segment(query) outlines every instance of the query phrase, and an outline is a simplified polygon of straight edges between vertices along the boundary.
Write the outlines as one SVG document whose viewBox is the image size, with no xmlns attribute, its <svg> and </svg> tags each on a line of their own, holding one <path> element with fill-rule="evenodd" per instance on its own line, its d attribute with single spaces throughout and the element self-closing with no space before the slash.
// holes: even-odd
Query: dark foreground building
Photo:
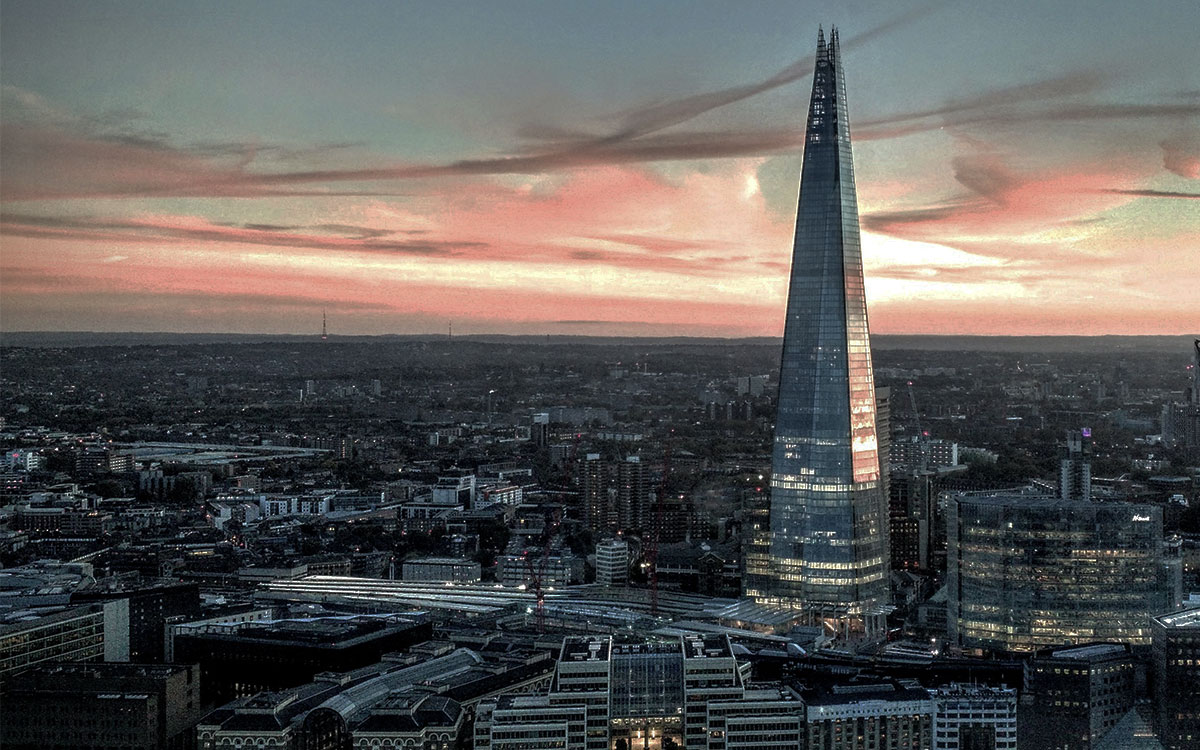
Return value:
<svg viewBox="0 0 1200 750">
<path fill-rule="evenodd" d="M 827 43 L 819 36 L 805 144 L 786 317 L 773 453 L 769 523 L 768 556 L 754 556 L 746 592 L 763 603 L 802 610 L 804 619 L 852 639 L 881 635 L 890 599 L 887 501 L 883 489 L 876 428 L 876 406 L 845 87 L 836 28 Z"/>
<path fill-rule="evenodd" d="M 1078 647 L 1042 650 L 1027 663 L 1020 709 L 1020 747 L 1024 750 L 1092 750 L 1124 717 L 1135 704 L 1135 662 L 1129 646 L 1115 643 L 1098 643 Z"/>
<path fill-rule="evenodd" d="M 1185 611 L 1161 615 L 1153 618 L 1153 702 L 1158 733 L 1163 746 L 1169 750 L 1200 747 L 1200 609 L 1190 609 Z"/>
<path fill-rule="evenodd" d="M 408 748 L 412 750 L 447 750 L 462 747 L 468 733 L 472 707 L 482 699 L 511 692 L 527 692 L 546 688 L 553 674 L 554 661 L 549 652 L 519 649 L 500 654 L 457 648 L 443 641 L 419 645 L 406 655 L 389 655 L 377 664 L 342 674 L 321 674 L 312 682 L 286 690 L 265 692 L 238 700 L 213 711 L 198 724 L 196 735 L 200 750 L 267 746 L 284 750 L 344 750 L 348 748 Z"/>
<path fill-rule="evenodd" d="M 89 749 L 102 750 L 185 750 L 194 746 L 193 728 L 203 714 L 200 704 L 198 667 L 192 666 L 105 663 L 68 663 L 38 667 L 6 682 L 0 705 L 0 746 L 6 750 Z"/>
<path fill-rule="evenodd" d="M 233 626 L 207 625 L 175 635 L 174 652 L 177 663 L 199 663 L 203 687 L 201 698 L 206 706 L 213 706 L 262 691 L 291 688 L 311 681 L 317 673 L 350 671 L 376 663 L 387 653 L 403 651 L 432 637 L 430 622 L 396 617 L 359 616 L 279 621 L 265 624 L 244 623 Z"/>
</svg>

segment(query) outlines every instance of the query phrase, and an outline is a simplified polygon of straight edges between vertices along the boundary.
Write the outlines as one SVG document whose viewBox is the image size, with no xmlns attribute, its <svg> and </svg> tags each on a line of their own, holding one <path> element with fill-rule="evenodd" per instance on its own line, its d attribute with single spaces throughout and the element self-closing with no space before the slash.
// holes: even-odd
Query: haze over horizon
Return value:
<svg viewBox="0 0 1200 750">
<path fill-rule="evenodd" d="M 0 164 L 0 331 L 146 331 L 314 334 L 326 309 L 331 334 L 440 334 L 452 320 L 456 333 L 743 337 L 781 335 L 803 131 L 817 25 L 836 23 L 842 33 L 872 332 L 878 334 L 1015 335 L 1188 334 L 1200 319 L 1195 283 L 1200 271 L 1200 55 L 1194 41 L 1200 10 L 1194 2 L 1072 4 L 911 3 L 886 11 L 864 3 L 836 9 L 817 3 L 568 5 L 529 3 L 433 5 L 288 3 L 197 7 L 183 2 L 77 4 L 12 0 L 0 6 Z"/>
</svg>

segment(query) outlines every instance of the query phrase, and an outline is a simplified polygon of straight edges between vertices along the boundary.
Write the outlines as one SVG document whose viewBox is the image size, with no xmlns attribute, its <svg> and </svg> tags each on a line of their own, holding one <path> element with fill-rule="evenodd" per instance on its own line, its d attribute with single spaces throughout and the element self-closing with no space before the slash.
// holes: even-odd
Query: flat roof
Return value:
<svg viewBox="0 0 1200 750">
<path fill-rule="evenodd" d="M 561 660 L 570 662 L 593 661 L 608 661 L 612 643 L 610 638 L 595 638 L 569 637 L 564 639 Z"/>
<path fill-rule="evenodd" d="M 692 659 L 732 657 L 732 652 L 728 637 L 724 635 L 712 634 L 698 634 L 694 635 L 684 635 L 683 640 L 685 658 Z"/>
<path fill-rule="evenodd" d="M 1196 608 L 1178 612 L 1165 614 L 1154 617 L 1154 621 L 1161 624 L 1166 628 L 1200 628 L 1200 608 Z"/>
<path fill-rule="evenodd" d="M 1054 658 L 1079 659 L 1088 660 L 1115 655 L 1125 655 L 1127 651 L 1123 645 L 1112 643 L 1104 643 L 1100 644 L 1091 644 L 1083 646 L 1059 649 L 1053 650 L 1051 654 Z"/>
</svg>

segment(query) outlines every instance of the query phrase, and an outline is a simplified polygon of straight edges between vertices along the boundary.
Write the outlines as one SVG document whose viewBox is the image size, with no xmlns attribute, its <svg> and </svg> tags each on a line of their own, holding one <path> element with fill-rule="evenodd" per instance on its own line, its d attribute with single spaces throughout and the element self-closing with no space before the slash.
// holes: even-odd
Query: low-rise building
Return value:
<svg viewBox="0 0 1200 750">
<path fill-rule="evenodd" d="M 938 750 L 1015 750 L 1018 746 L 1017 690 L 1011 688 L 980 685 L 953 684 L 930 691 L 934 704 L 934 721 L 932 747 Z"/>
<path fill-rule="evenodd" d="M 928 691 L 916 684 L 884 683 L 835 686 L 828 690 L 802 693 L 806 708 L 806 747 L 827 750 L 861 750 L 865 748 L 887 748 L 891 750 L 927 750 L 932 747 L 933 730 L 936 705 Z"/>
<path fill-rule="evenodd" d="M 429 642 L 413 647 L 407 655 L 391 654 L 373 664 L 350 672 L 318 674 L 311 682 L 290 689 L 264 692 L 229 703 L 206 716 L 196 729 L 199 750 L 268 746 L 285 750 L 309 750 L 313 748 L 410 748 L 424 750 L 446 750 L 463 746 L 472 708 L 481 701 L 546 688 L 553 673 L 553 660 L 548 652 L 516 648 L 499 654 L 475 651 L 440 642 Z"/>
<path fill-rule="evenodd" d="M 437 582 L 441 581 L 475 583 L 481 580 L 482 565 L 477 561 L 458 558 L 436 557 L 427 557 L 403 561 L 402 570 L 402 579 L 406 581 L 426 581 Z"/>
</svg>

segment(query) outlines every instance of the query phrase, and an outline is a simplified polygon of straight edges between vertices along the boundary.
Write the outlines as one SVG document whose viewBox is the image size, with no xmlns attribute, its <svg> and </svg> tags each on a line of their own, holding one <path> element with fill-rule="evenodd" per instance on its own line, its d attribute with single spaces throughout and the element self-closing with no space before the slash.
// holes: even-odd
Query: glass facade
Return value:
<svg viewBox="0 0 1200 750">
<path fill-rule="evenodd" d="M 1158 506 L 1121 503 L 1077 503 L 1038 495 L 960 495 L 948 507 L 948 617 L 951 640 L 964 647 L 1003 651 L 1030 651 L 1047 647 L 1103 641 L 1150 645 L 1150 616 L 1173 609 L 1176 573 L 1163 542 L 1162 509 Z"/>
<path fill-rule="evenodd" d="M 746 592 L 765 602 L 800 608 L 844 633 L 871 629 L 886 612 L 888 600 L 888 552 L 886 499 L 882 491 L 875 418 L 876 407 L 845 88 L 836 29 L 827 44 L 819 38 L 803 160 L 788 299 L 773 452 L 768 538 L 769 560 L 764 570 L 751 571 Z"/>
</svg>

